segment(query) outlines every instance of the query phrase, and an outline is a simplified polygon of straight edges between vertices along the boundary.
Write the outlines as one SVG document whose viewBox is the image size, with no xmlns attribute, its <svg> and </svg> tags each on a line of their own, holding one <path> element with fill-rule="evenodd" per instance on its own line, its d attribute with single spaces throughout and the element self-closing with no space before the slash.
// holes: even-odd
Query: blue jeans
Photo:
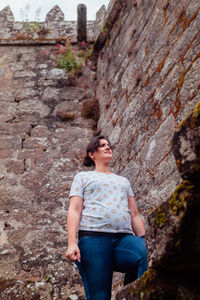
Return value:
<svg viewBox="0 0 200 300">
<path fill-rule="evenodd" d="M 81 254 L 81 264 L 76 260 L 76 264 L 79 270 L 84 286 L 86 297 L 87 300 L 111 300 L 111 292 L 113 271 L 126 273 L 127 283 L 133 281 L 143 275 L 143 274 L 147 269 L 147 251 L 144 239 L 137 236 L 127 234 L 117 238 L 114 234 L 110 236 L 84 236 L 79 239 L 79 246 Z"/>
</svg>

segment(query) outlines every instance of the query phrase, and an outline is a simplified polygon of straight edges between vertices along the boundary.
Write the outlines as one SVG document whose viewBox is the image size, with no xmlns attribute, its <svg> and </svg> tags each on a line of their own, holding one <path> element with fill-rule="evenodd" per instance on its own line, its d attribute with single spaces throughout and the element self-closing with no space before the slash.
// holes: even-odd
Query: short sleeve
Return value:
<svg viewBox="0 0 200 300">
<path fill-rule="evenodd" d="M 128 180 L 127 178 L 127 193 L 128 197 L 132 196 L 135 197 L 135 194 L 134 194 L 129 181 Z"/>
<path fill-rule="evenodd" d="M 83 199 L 83 187 L 84 189 L 83 175 L 80 173 L 78 173 L 74 178 L 72 183 L 71 185 L 69 197 L 76 196 L 82 197 Z"/>
</svg>

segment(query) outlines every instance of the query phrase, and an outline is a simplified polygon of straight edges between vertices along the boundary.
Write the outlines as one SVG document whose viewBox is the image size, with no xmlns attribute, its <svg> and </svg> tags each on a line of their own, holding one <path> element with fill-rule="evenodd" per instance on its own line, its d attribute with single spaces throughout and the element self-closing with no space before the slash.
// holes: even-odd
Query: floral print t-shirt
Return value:
<svg viewBox="0 0 200 300">
<path fill-rule="evenodd" d="M 106 232 L 116 232 L 133 233 L 131 223 L 131 215 L 128 206 L 128 197 L 134 196 L 134 194 L 127 178 L 112 173 L 108 174 L 102 172 L 92 171 L 83 171 L 76 174 L 72 183 L 69 197 L 76 196 L 83 198 L 83 207 L 79 226 L 79 230 Z"/>
</svg>

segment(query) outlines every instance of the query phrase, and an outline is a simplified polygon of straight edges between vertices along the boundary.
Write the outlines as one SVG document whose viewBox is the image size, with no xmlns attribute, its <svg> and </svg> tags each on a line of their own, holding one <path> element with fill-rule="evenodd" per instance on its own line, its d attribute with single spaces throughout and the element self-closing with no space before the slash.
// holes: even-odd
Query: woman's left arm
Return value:
<svg viewBox="0 0 200 300">
<path fill-rule="evenodd" d="M 138 211 L 135 200 L 133 196 L 130 196 L 128 199 L 128 206 L 130 210 L 131 214 L 131 219 L 133 232 L 138 236 L 140 236 L 140 237 L 145 235 L 145 228 L 144 223 Z"/>
</svg>

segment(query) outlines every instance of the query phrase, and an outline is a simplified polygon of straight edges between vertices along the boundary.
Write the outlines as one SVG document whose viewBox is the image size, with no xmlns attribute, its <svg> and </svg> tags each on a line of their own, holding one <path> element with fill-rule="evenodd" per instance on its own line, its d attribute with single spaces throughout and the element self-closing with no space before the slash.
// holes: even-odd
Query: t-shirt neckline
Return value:
<svg viewBox="0 0 200 300">
<path fill-rule="evenodd" d="M 109 175 L 113 175 L 115 173 L 110 172 L 112 173 L 106 173 L 98 171 L 93 170 L 92 172 L 94 172 L 100 174 Z"/>
</svg>

